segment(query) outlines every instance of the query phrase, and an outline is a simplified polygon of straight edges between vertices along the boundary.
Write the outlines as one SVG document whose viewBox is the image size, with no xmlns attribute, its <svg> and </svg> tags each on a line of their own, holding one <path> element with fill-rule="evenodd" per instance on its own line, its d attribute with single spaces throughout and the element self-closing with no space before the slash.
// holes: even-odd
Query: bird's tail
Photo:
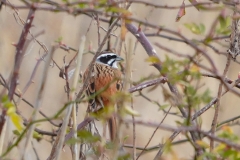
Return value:
<svg viewBox="0 0 240 160">
<path fill-rule="evenodd" d="M 113 114 L 108 120 L 108 125 L 110 138 L 112 142 L 116 140 L 117 134 L 117 123 L 116 118 Z"/>
</svg>

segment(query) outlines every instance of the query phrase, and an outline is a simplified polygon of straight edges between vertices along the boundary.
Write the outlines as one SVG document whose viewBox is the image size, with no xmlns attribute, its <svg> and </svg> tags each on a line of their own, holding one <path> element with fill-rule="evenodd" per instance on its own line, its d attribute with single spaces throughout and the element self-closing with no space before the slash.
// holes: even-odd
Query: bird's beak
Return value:
<svg viewBox="0 0 240 160">
<path fill-rule="evenodd" d="M 117 55 L 116 61 L 123 61 L 124 59 L 122 57 L 118 56 Z"/>
</svg>

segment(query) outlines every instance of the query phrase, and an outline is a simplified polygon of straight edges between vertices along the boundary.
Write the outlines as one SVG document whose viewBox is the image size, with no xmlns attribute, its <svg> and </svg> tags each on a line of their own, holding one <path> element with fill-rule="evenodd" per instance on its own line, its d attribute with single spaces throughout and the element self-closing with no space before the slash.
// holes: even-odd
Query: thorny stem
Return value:
<svg viewBox="0 0 240 160">
<path fill-rule="evenodd" d="M 214 135 L 216 130 L 217 123 L 219 111 L 220 105 L 222 103 L 220 103 L 222 95 L 222 90 L 223 84 L 224 83 L 220 82 L 218 90 L 217 102 L 215 108 L 214 118 L 213 119 L 211 129 L 211 134 Z M 229 53 L 228 57 L 224 71 L 223 76 L 224 77 L 225 77 L 229 68 L 231 60 L 231 56 Z M 210 150 L 212 153 L 214 146 L 214 141 L 215 140 L 211 139 L 210 144 Z"/>
<path fill-rule="evenodd" d="M 14 67 L 13 74 L 11 79 L 9 93 L 8 95 L 10 100 L 12 100 L 16 87 L 18 83 L 19 75 L 19 71 L 23 57 L 24 53 L 23 52 L 23 48 L 27 38 L 28 32 L 29 34 L 30 28 L 31 28 L 35 13 L 35 9 L 33 8 L 31 9 L 30 10 L 27 19 L 27 20 L 22 31 L 19 41 L 16 47 L 16 53 Z"/>
<path fill-rule="evenodd" d="M 19 79 L 19 71 L 23 57 L 24 53 L 23 51 L 25 42 L 26 42 L 27 36 L 30 30 L 34 17 L 35 13 L 35 9 L 33 8 L 29 11 L 28 15 L 27 20 L 22 31 L 19 41 L 16 47 L 16 52 L 14 66 L 13 73 L 11 78 L 10 87 L 8 95 L 10 101 L 14 100 L 13 99 L 14 93 L 18 83 Z M 1 122 L 0 127 L 0 135 L 1 135 L 3 127 L 5 123 L 6 108 L 5 110 L 4 108 L 0 117 Z"/>
</svg>

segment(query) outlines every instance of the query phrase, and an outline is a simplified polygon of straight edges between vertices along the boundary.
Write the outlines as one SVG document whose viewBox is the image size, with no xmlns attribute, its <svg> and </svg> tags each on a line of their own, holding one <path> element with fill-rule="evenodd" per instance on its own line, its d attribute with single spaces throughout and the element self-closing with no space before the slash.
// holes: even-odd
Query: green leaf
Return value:
<svg viewBox="0 0 240 160">
<path fill-rule="evenodd" d="M 60 37 L 54 41 L 57 43 L 61 43 L 63 39 L 62 35 L 61 37 Z"/>
<path fill-rule="evenodd" d="M 33 138 L 37 140 L 38 141 L 40 141 L 43 137 L 43 136 L 35 131 L 33 133 Z"/>
<path fill-rule="evenodd" d="M 198 10 L 199 10 L 199 7 L 197 6 L 198 2 L 195 0 L 189 0 L 190 3 Z"/>
<path fill-rule="evenodd" d="M 1 100 L 2 103 L 7 103 L 5 102 L 9 101 L 9 100 L 7 95 L 4 95 Z"/>
<path fill-rule="evenodd" d="M 107 142 L 105 146 L 107 149 L 113 149 L 114 145 L 114 143 L 110 141 L 111 142 Z"/>
<path fill-rule="evenodd" d="M 193 96 L 196 95 L 197 91 L 196 90 L 193 86 L 189 85 L 190 86 L 186 86 L 186 91 L 187 95 Z"/>
<path fill-rule="evenodd" d="M 86 8 L 87 4 L 81 3 L 79 3 L 78 6 L 81 10 L 82 9 Z"/>
<path fill-rule="evenodd" d="M 130 14 L 132 13 L 127 10 L 122 8 L 116 7 L 110 7 L 106 9 L 107 12 L 120 13 L 121 13 L 125 15 L 132 15 Z"/>
<path fill-rule="evenodd" d="M 22 135 L 21 134 L 18 130 L 13 130 L 13 133 L 18 136 Z"/>
<path fill-rule="evenodd" d="M 208 159 L 213 160 L 217 160 L 217 156 L 219 156 L 215 153 L 204 152 L 200 157 L 199 156 L 197 160 L 203 160 L 207 158 Z"/>
<path fill-rule="evenodd" d="M 205 32 L 205 28 L 204 24 L 200 23 L 198 26 L 196 23 L 185 23 L 184 26 L 189 29 L 192 33 L 199 35 L 204 33 Z"/>
<path fill-rule="evenodd" d="M 92 135 L 92 133 L 86 130 L 81 130 L 77 132 L 78 137 L 85 142 L 90 142 L 91 143 L 96 142 L 100 140 L 100 138 L 101 137 Z"/>
<path fill-rule="evenodd" d="M 170 140 L 167 140 L 165 143 L 164 149 L 165 153 L 168 153 L 172 151 L 172 144 Z"/>
<path fill-rule="evenodd" d="M 164 104 L 166 105 L 161 105 L 159 108 L 159 110 L 162 110 L 170 106 L 168 105 L 170 104 Z"/>
<path fill-rule="evenodd" d="M 4 96 L 3 96 L 1 100 L 2 100 L 3 107 L 6 109 L 7 109 L 7 114 L 18 131 L 21 132 L 23 129 L 23 121 L 21 117 L 16 113 L 16 108 L 12 102 L 10 101 L 9 100 L 7 95 L 6 95 Z"/>
<path fill-rule="evenodd" d="M 210 90 L 209 89 L 205 90 L 206 91 L 202 94 L 201 98 L 204 103 L 209 103 L 210 102 L 212 98 L 210 94 Z"/>
<path fill-rule="evenodd" d="M 184 70 L 185 66 L 189 64 L 189 60 L 185 60 L 177 61 L 168 57 L 167 55 L 164 62 L 162 62 L 162 74 L 166 74 L 168 75 L 168 79 L 170 83 L 174 84 L 182 80 L 183 80 L 186 75 L 186 72 L 184 72 L 180 74 L 179 73 L 178 74 L 179 70 Z"/>
<path fill-rule="evenodd" d="M 146 62 L 155 63 L 159 63 L 160 62 L 159 58 L 154 56 L 151 56 L 147 58 L 146 61 Z"/>
<path fill-rule="evenodd" d="M 220 15 L 218 19 L 219 21 L 219 26 L 216 30 L 217 35 L 218 34 L 225 35 L 229 35 L 231 32 L 231 26 L 230 28 L 231 22 L 231 18 L 229 17 L 225 17 L 222 15 Z"/>
<path fill-rule="evenodd" d="M 23 121 L 21 117 L 15 113 L 11 113 L 10 115 L 9 113 L 9 116 L 13 123 L 17 129 L 18 131 L 22 131 L 23 129 L 23 124 L 22 126 L 23 122 Z"/>
<path fill-rule="evenodd" d="M 219 16 L 219 20 L 220 26 L 221 27 L 225 28 L 227 24 L 226 20 L 223 16 Z"/>
<path fill-rule="evenodd" d="M 125 135 L 127 136 L 123 137 L 123 142 L 125 142 L 129 137 L 129 135 Z"/>
<path fill-rule="evenodd" d="M 204 148 L 209 148 L 209 144 L 205 142 L 202 140 L 197 140 L 196 143 L 200 146 Z"/>
<path fill-rule="evenodd" d="M 233 156 L 236 155 L 237 152 L 234 150 L 229 149 L 227 150 L 225 149 L 222 155 L 224 159 L 225 158 L 229 158 L 228 159 Z"/>
<path fill-rule="evenodd" d="M 140 116 L 140 114 L 135 110 L 134 110 L 130 107 L 129 106 L 125 106 L 124 109 L 127 114 L 135 116 Z"/>
<path fill-rule="evenodd" d="M 117 160 L 131 160 L 132 159 L 130 154 L 127 152 L 124 153 L 126 154 L 122 154 L 118 156 Z"/>
<path fill-rule="evenodd" d="M 225 139 L 227 139 L 233 142 L 237 142 L 239 139 L 240 138 L 236 135 L 234 133 L 231 127 L 227 126 L 223 126 L 222 128 L 222 132 L 217 136 Z"/>
</svg>

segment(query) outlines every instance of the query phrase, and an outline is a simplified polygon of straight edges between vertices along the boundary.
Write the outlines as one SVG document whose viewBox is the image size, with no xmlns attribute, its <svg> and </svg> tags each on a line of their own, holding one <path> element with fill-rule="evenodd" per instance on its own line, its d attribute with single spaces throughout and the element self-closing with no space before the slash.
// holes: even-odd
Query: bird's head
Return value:
<svg viewBox="0 0 240 160">
<path fill-rule="evenodd" d="M 98 56 L 96 60 L 97 63 L 100 63 L 105 65 L 110 66 L 114 68 L 118 68 L 118 62 L 123 61 L 124 59 L 116 54 L 115 53 L 107 52 L 105 53 L 104 53 Z"/>
</svg>

